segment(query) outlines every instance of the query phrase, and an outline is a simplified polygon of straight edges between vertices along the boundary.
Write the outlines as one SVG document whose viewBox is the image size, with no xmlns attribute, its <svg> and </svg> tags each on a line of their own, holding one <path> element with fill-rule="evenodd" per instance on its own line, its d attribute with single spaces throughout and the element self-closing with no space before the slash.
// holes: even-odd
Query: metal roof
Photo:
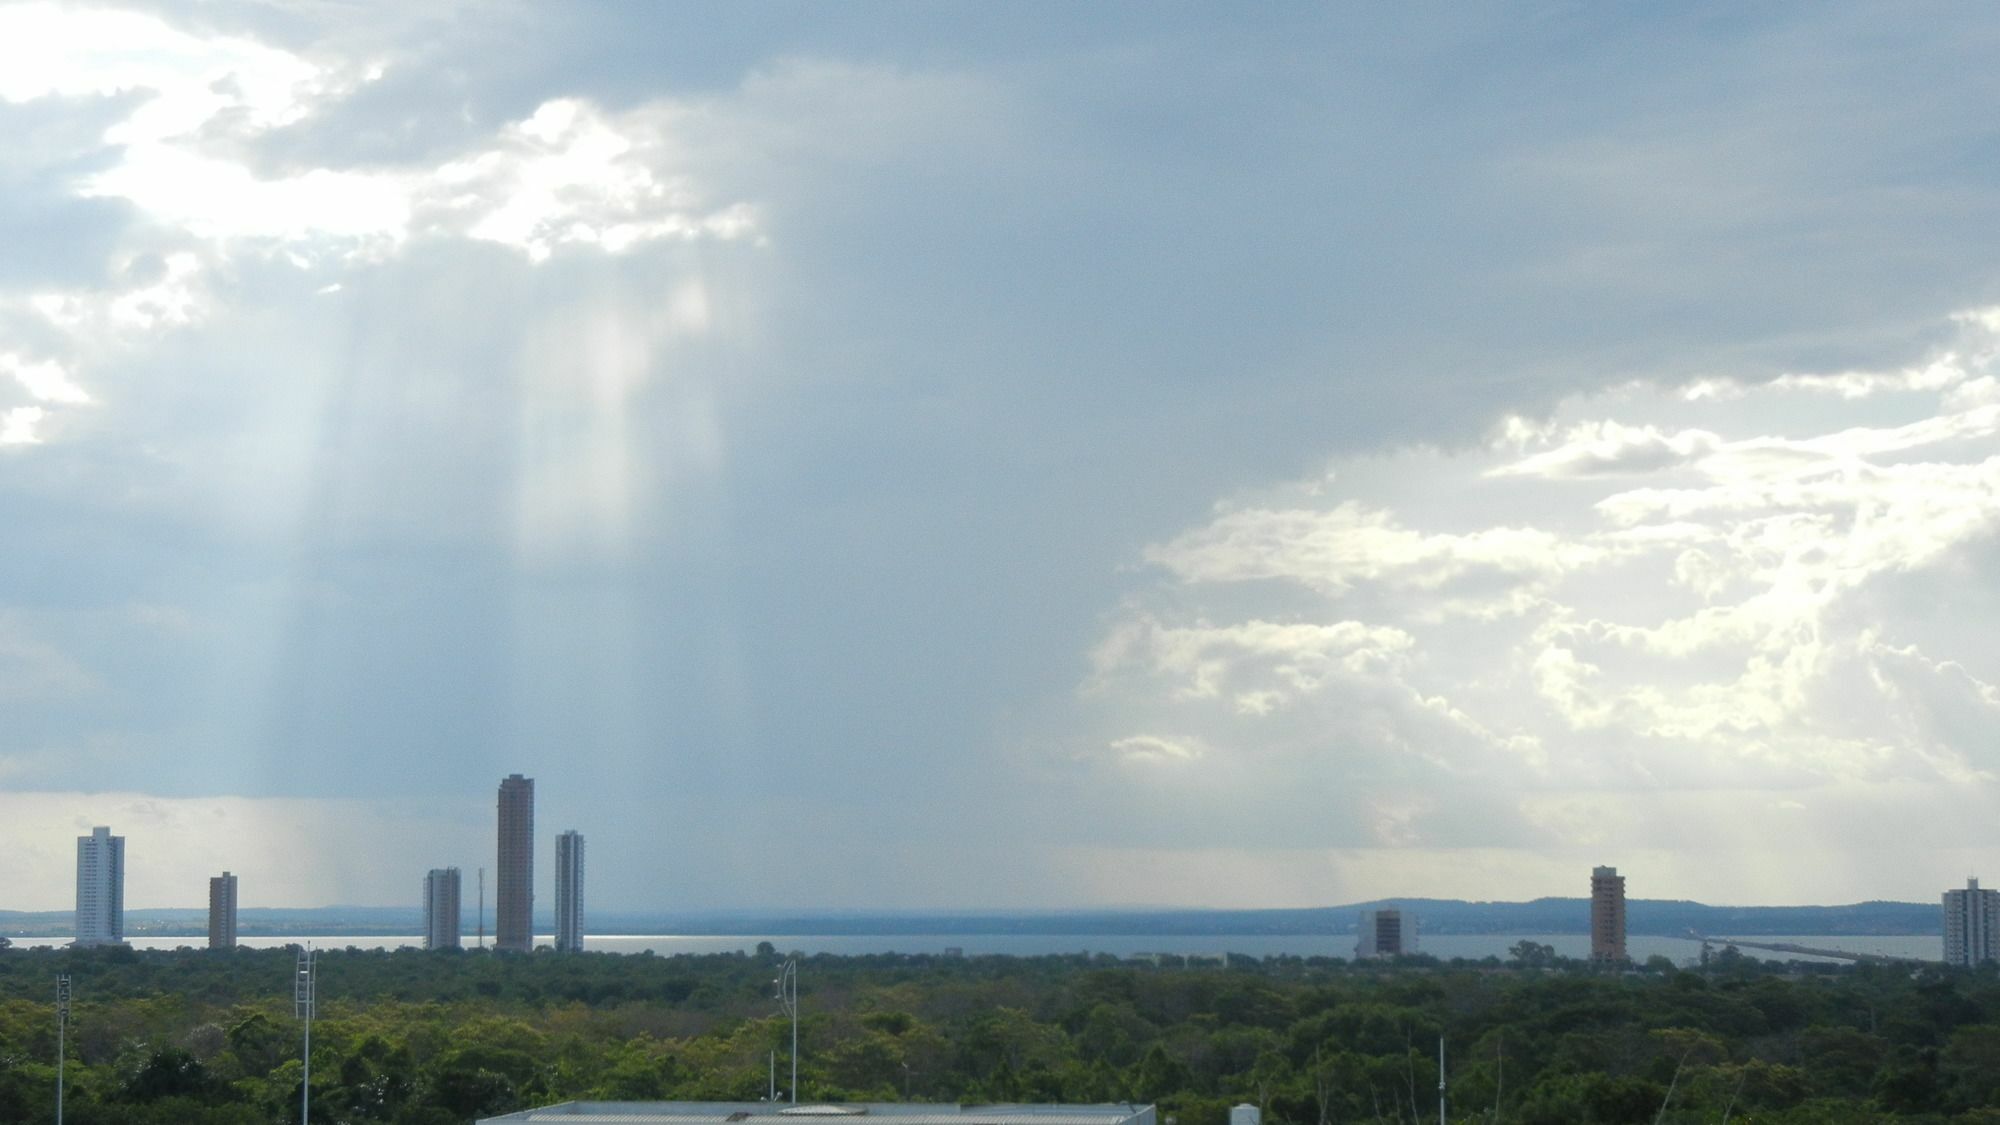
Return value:
<svg viewBox="0 0 2000 1125">
<path fill-rule="evenodd" d="M 605 1125 L 723 1125 L 734 1122 L 760 1121 L 762 1125 L 776 1125 L 801 1118 L 881 1117 L 896 1125 L 1152 1125 L 1151 1105 L 973 1105 L 906 1103 L 873 1103 L 794 1105 L 777 1103 L 613 1102 L 568 1102 L 480 1120 L 480 1125 L 536 1122 Z"/>
</svg>

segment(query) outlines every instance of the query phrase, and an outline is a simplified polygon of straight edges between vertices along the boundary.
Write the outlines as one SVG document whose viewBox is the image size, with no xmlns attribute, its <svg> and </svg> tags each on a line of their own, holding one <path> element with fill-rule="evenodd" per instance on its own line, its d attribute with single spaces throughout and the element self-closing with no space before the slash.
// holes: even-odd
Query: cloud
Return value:
<svg viewBox="0 0 2000 1125">
<path fill-rule="evenodd" d="M 1393 514 L 1352 500 L 1325 511 L 1252 509 L 1226 513 L 1203 527 L 1146 551 L 1146 559 L 1188 582 L 1238 582 L 1271 579 L 1297 581 L 1335 594 L 1362 582 L 1436 594 L 1441 605 L 1464 603 L 1469 611 L 1507 598 L 1517 590 L 1531 589 L 1586 561 L 1593 550 L 1530 527 L 1496 527 L 1463 534 L 1417 532 L 1400 526 Z"/>
<path fill-rule="evenodd" d="M 1164 763 L 1193 760 L 1203 756 L 1203 750 L 1197 743 L 1154 735 L 1132 735 L 1112 741 L 1109 748 L 1124 761 L 1136 763 Z"/>
<path fill-rule="evenodd" d="M 2000 537 L 2000 456 L 1992 407 L 1961 389 L 1995 374 L 2000 357 L 1981 317 L 1957 316 L 1955 351 L 1892 371 L 1738 384 L 1729 397 L 1683 395 L 1678 388 L 1625 386 L 1565 404 L 1555 424 L 1516 423 L 1494 447 L 1402 454 L 1391 474 L 1336 461 L 1330 472 L 1285 490 L 1292 506 L 1237 505 L 1145 552 L 1159 584 L 1132 598 L 1097 649 L 1083 703 L 1103 722 L 1190 730 L 1272 785 L 1316 755 L 1354 791 L 1351 809 L 1382 847 L 1438 848 L 1442 805 L 1473 842 L 1547 831 L 1567 844 L 1620 852 L 1669 848 L 1666 821 L 1621 821 L 1609 812 L 1651 795 L 1730 790 L 1745 807 L 1777 801 L 1829 832 L 1825 795 L 1890 784 L 1925 791 L 1992 786 L 1999 777 L 1984 734 L 2000 716 L 2000 665 L 1888 605 L 1884 592 L 1994 584 L 1970 559 Z M 1805 391 L 1841 405 L 1812 428 L 1776 436 L 1743 423 Z M 1465 600 L 1456 583 L 1483 569 L 1505 576 L 1511 616 L 1439 612 Z M 1880 425 L 1870 413 L 1875 395 L 1895 391 L 1907 420 Z M 1783 843 L 1745 827 L 1745 848 L 1769 852 Z M 1509 518 L 1516 509 L 1540 513 L 1534 526 Z M 1633 423 L 1601 420 L 1614 403 Z"/>
<path fill-rule="evenodd" d="M 40 440 L 36 435 L 36 428 L 47 413 L 43 408 L 34 406 L 12 407 L 0 415 L 0 445 L 34 445 Z"/>
<path fill-rule="evenodd" d="M 1841 786 L 1982 788 L 1989 761 L 1961 744 L 1999 678 L 1975 636 L 1988 583 L 1995 231 L 1993 20 L 1922 29 L 1863 5 L 1722 24 L 1661 7 L 1538 25 L 1466 8 L 1435 21 L 1328 6 L 1136 19 L 1128 7 L 928 9 L 914 19 L 534 5 L 217 4 L 126 11 L 12 4 L 0 16 L 0 356 L 0 588 L 35 638 L 97 686 L 14 709 L 1 745 L 13 785 L 196 798 L 462 796 L 517 768 L 539 773 L 606 859 L 606 893 L 653 901 L 1062 902 L 1108 887 L 1179 902 L 1261 891 L 1306 902 L 1458 865 L 1528 895 L 1592 840 L 1686 874 L 1664 842 L 1796 798 L 1799 832 L 1823 832 Z M 715 807 L 763 809 L 772 832 L 714 846 L 701 827 Z M 185 629 L 113 623 L 109 607 L 171 605 Z M 1252 875 L 1257 854 L 1313 872 Z"/>
<path fill-rule="evenodd" d="M 135 220 L 112 259 L 111 277 L 90 286 L 0 294 L 0 372 L 28 390 L 41 414 L 11 409 L 4 429 L 8 444 L 37 444 L 63 432 L 61 411 L 99 397 L 95 372 L 142 342 L 201 323 L 256 259 L 271 259 L 307 274 L 336 275 L 343 262 L 379 262 L 419 240 L 457 239 L 503 246 L 538 264 L 565 247 L 621 256 L 653 243 L 760 239 L 756 209 L 746 201 L 714 200 L 695 174 L 683 132 L 695 109 L 661 98 L 615 113 L 573 96 L 544 99 L 529 114 L 426 162 L 270 166 L 256 157 L 256 142 L 329 112 L 383 76 L 383 64 L 293 52 L 240 36 L 199 35 L 139 12 L 28 4 L 0 6 L 0 103 L 33 109 L 57 99 L 116 99 L 106 115 L 97 165 L 67 177 L 75 199 L 118 201 Z M 48 166 L 27 169 L 37 175 L 73 160 L 70 148 L 33 149 Z M 337 293 L 340 282 L 321 275 L 312 288 Z"/>
<path fill-rule="evenodd" d="M 1703 431 L 1684 431 L 1668 435 L 1651 426 L 1633 428 L 1607 421 L 1573 428 L 1558 446 L 1491 471 L 1496 475 L 1521 475 L 1555 477 L 1580 477 L 1654 473 L 1688 464 L 1714 449 L 1720 443 L 1716 435 Z"/>
<path fill-rule="evenodd" d="M 678 168 L 673 132 L 684 111 L 662 103 L 613 117 L 585 101 L 552 98 L 481 146 L 434 166 L 342 168 L 324 167 L 268 174 L 235 153 L 179 131 L 134 137 L 115 127 L 106 139 L 125 142 L 122 160 L 85 182 L 85 194 L 126 200 L 152 219 L 204 239 L 273 242 L 309 253 L 338 252 L 372 258 L 388 254 L 413 237 L 462 237 L 501 244 L 541 262 L 560 246 L 588 246 L 613 254 L 659 239 L 734 239 L 756 234 L 754 210 L 745 202 L 710 205 L 684 168 Z M 290 119 L 234 115 L 243 103 L 207 106 L 210 121 L 247 140 Z M 338 98 L 339 89 L 315 94 L 316 98 Z"/>
<path fill-rule="evenodd" d="M 1413 640 L 1399 629 L 1367 627 L 1357 622 L 1338 622 L 1326 625 L 1253 621 L 1230 627 L 1168 627 L 1146 618 L 1121 626 L 1099 649 L 1092 659 L 1100 677 L 1113 677 L 1135 669 L 1182 685 L 1177 691 L 1187 698 L 1212 698 L 1228 693 L 1241 712 L 1265 714 L 1294 696 L 1315 692 L 1332 676 L 1364 677 L 1380 675 L 1398 662 Z M 1256 682 L 1257 690 L 1230 692 L 1231 683 Z"/>
</svg>

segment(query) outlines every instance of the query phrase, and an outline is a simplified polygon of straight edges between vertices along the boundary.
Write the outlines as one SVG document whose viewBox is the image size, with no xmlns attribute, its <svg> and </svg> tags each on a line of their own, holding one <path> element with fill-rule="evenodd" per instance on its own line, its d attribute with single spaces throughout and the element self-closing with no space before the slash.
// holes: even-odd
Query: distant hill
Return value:
<svg viewBox="0 0 2000 1125">
<path fill-rule="evenodd" d="M 963 915 L 797 915 L 752 919 L 744 928 L 680 930 L 692 933 L 813 933 L 817 934 L 976 933 L 1167 935 L 1285 935 L 1353 932 L 1361 911 L 1395 907 L 1418 915 L 1424 934 L 1554 934 L 1587 932 L 1589 909 L 1587 898 L 1543 898 L 1521 903 L 1401 898 L 1319 908 L 1256 910 L 1167 910 Z M 1627 903 L 1628 933 L 1680 937 L 1691 931 L 1717 936 L 1922 934 L 1942 933 L 1940 906 L 1933 904 L 1871 902 L 1840 906 L 1714 906 L 1677 900 L 1632 900 Z"/>
<path fill-rule="evenodd" d="M 1360 911 L 1394 907 L 1416 914 L 1424 934 L 1558 934 L 1586 932 L 1589 901 L 1581 898 L 1543 898 L 1521 903 L 1399 898 L 1331 907 L 1257 910 L 1145 910 L 918 913 L 914 912 L 678 913 L 652 912 L 592 912 L 588 928 L 598 934 L 785 935 L 1005 934 L 1198 936 L 1339 934 L 1353 932 Z M 1629 933 L 1681 937 L 1692 931 L 1711 936 L 1938 934 L 1942 929 L 1939 905 L 1875 901 L 1841 906 L 1714 906 L 1678 900 L 1630 900 L 1627 905 Z M 421 929 L 421 911 L 404 907 L 335 906 L 318 908 L 245 908 L 238 913 L 241 935 L 377 936 L 417 934 Z M 206 933 L 205 908 L 127 910 L 127 936 L 198 936 Z M 71 933 L 72 912 L 0 912 L 0 935 L 59 936 Z M 536 921 L 540 931 L 553 928 L 550 918 Z"/>
</svg>

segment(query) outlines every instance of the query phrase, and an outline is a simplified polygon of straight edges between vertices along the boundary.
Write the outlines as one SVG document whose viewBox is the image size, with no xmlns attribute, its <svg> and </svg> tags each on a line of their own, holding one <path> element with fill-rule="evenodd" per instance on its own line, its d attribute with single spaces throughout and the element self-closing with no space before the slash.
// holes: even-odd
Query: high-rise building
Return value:
<svg viewBox="0 0 2000 1125">
<path fill-rule="evenodd" d="M 1414 916 L 1407 918 L 1398 908 L 1362 912 L 1357 932 L 1356 957 L 1361 958 L 1392 957 L 1416 952 L 1416 929 Z"/>
<path fill-rule="evenodd" d="M 555 949 L 559 952 L 581 952 L 583 948 L 584 924 L 584 838 L 575 829 L 560 833 L 556 841 L 556 921 Z"/>
<path fill-rule="evenodd" d="M 534 781 L 519 774 L 511 774 L 501 782 L 498 797 L 498 848 L 496 910 L 496 949 L 503 952 L 529 952 L 533 946 L 533 823 Z"/>
<path fill-rule="evenodd" d="M 429 870 L 424 883 L 424 921 L 425 933 L 424 948 L 430 950 L 457 949 L 461 947 L 461 880 L 459 868 L 454 867 Z"/>
<path fill-rule="evenodd" d="M 1969 967 L 1989 961 L 2000 961 L 2000 891 L 1981 889 L 1977 878 L 1972 878 L 1965 889 L 1943 892 L 1944 921 L 1943 956 L 1947 964 Z"/>
<path fill-rule="evenodd" d="M 238 879 L 231 872 L 225 872 L 209 879 L 208 930 L 209 949 L 234 949 L 237 943 Z"/>
<path fill-rule="evenodd" d="M 77 878 L 74 945 L 81 946 L 123 944 L 123 888 L 125 868 L 124 837 L 111 835 L 108 827 L 95 827 L 90 835 L 77 838 Z"/>
<path fill-rule="evenodd" d="M 1590 920 L 1591 960 L 1603 963 L 1622 963 L 1627 962 L 1625 880 L 1613 866 L 1598 866 L 1592 870 Z"/>
</svg>

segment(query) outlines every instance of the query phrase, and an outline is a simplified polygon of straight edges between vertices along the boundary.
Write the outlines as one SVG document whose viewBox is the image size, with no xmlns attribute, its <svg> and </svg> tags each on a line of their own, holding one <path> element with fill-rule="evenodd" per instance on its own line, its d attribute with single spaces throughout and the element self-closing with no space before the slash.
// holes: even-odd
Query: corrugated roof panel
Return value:
<svg viewBox="0 0 2000 1125">
<path fill-rule="evenodd" d="M 1127 1125 L 1148 1114 L 1151 1106 L 1103 1105 L 1024 1105 L 972 1106 L 914 1103 L 859 1103 L 851 1105 L 778 1106 L 765 1103 L 666 1102 L 569 1102 L 483 1119 L 490 1123 L 518 1122 L 581 1125 L 808 1125 L 811 1119 L 866 1117 L 881 1118 L 880 1125 Z"/>
</svg>

